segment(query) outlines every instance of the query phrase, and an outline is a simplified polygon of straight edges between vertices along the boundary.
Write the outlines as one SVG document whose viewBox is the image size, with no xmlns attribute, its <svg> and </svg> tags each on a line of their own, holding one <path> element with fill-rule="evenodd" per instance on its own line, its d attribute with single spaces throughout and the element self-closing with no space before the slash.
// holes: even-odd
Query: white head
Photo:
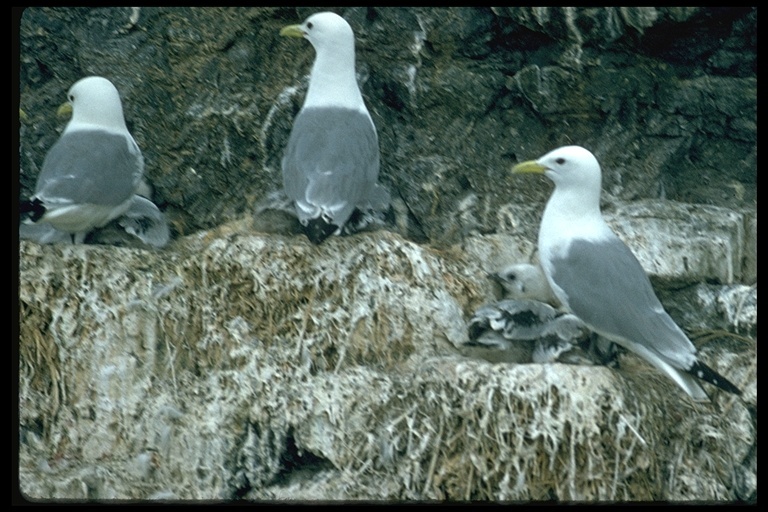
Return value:
<svg viewBox="0 0 768 512">
<path fill-rule="evenodd" d="M 512 299 L 531 299 L 552 304 L 557 302 L 556 301 L 543 272 L 540 266 L 527 263 L 517 263 L 505 267 L 497 273 L 489 274 L 489 277 L 499 283 L 503 289 L 505 298 Z"/>
<path fill-rule="evenodd" d="M 77 81 L 68 91 L 68 102 L 72 109 L 72 117 L 64 132 L 86 128 L 93 125 L 116 131 L 127 131 L 123 114 L 119 93 L 113 84 L 105 78 L 96 76 L 90 76 Z"/>
<path fill-rule="evenodd" d="M 281 35 L 306 38 L 313 46 L 318 53 L 327 50 L 341 49 L 345 50 L 354 49 L 354 34 L 348 22 L 342 17 L 332 12 L 321 12 L 309 16 L 302 24 L 286 27 L 281 31 Z"/>
<path fill-rule="evenodd" d="M 600 216 L 599 208 L 601 188 L 601 171 L 599 163 L 591 152 L 579 146 L 565 146 L 554 150 L 534 161 L 529 161 L 518 164 L 512 168 L 512 173 L 540 173 L 548 177 L 555 185 L 555 189 L 546 210 L 556 211 L 564 216 L 579 217 L 584 215 L 595 216 Z"/>
<path fill-rule="evenodd" d="M 556 187 L 573 188 L 599 192 L 601 188 L 601 171 L 599 163 L 591 152 L 580 146 L 565 146 L 553 150 L 536 160 L 521 163 L 513 168 L 512 173 L 542 173 L 555 183 Z"/>
<path fill-rule="evenodd" d="M 355 38 L 352 29 L 345 19 L 332 12 L 322 12 L 311 15 L 302 24 L 285 26 L 279 33 L 284 36 L 305 38 L 313 45 L 316 55 L 310 76 L 310 82 L 304 107 L 334 105 L 361 110 L 367 113 L 359 90 L 355 73 Z"/>
</svg>

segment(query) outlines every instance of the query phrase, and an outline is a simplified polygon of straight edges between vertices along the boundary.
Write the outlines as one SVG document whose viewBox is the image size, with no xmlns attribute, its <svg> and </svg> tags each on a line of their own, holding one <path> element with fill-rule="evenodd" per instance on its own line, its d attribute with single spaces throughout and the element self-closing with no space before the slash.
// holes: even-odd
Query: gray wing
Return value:
<svg viewBox="0 0 768 512">
<path fill-rule="evenodd" d="M 532 300 L 515 300 L 509 299 L 486 305 L 478 309 L 474 314 L 469 323 L 469 339 L 477 339 L 485 331 L 494 331 L 499 333 L 508 340 L 534 340 L 543 335 L 549 324 L 556 316 L 556 310 L 547 304 Z"/>
<path fill-rule="evenodd" d="M 653 290 L 645 271 L 627 246 L 615 236 L 603 242 L 597 243 L 581 240 L 573 240 L 565 258 L 555 258 L 552 262 L 552 281 L 565 292 L 569 308 L 593 330 L 610 338 L 630 341 L 650 349 L 674 367 L 686 370 L 695 362 L 695 347 L 664 310 Z"/>
<path fill-rule="evenodd" d="M 283 183 L 285 192 L 292 200 L 306 202 L 331 214 L 334 224 L 342 226 L 356 207 L 371 202 L 381 202 L 381 187 L 377 186 L 379 167 L 379 152 L 377 134 L 369 117 L 360 111 L 330 107 L 305 109 L 300 112 L 295 120 L 283 160 Z M 301 220 L 312 217 L 306 215 Z"/>
<path fill-rule="evenodd" d="M 154 203 L 147 199 L 138 195 L 134 195 L 133 200 L 129 208 L 118 222 L 127 232 L 141 239 L 143 242 L 158 248 L 166 245 L 170 237 L 170 232 L 167 220 L 163 214 Z"/>
<path fill-rule="evenodd" d="M 598 361 L 579 345 L 589 342 L 590 334 L 585 324 L 574 315 L 570 314 L 557 316 L 557 311 L 547 304 L 532 300 L 504 300 L 496 303 L 486 305 L 478 309 L 469 322 L 469 341 L 463 345 L 462 350 L 465 355 L 472 354 L 494 362 L 499 361 L 522 363 L 538 363 L 561 362 L 572 364 L 594 364 Z M 510 351 L 509 355 L 494 355 L 494 351 Z"/>
<path fill-rule="evenodd" d="M 42 170 L 38 178 L 35 196 L 48 203 L 57 204 L 79 204 L 118 205 L 129 199 L 133 194 L 140 181 L 143 170 L 143 159 L 133 140 L 123 135 L 91 130 L 84 130 L 64 134 L 49 151 L 44 161 Z"/>
<path fill-rule="evenodd" d="M 569 364 L 592 364 L 596 362 L 589 353 L 582 349 L 581 345 L 588 341 L 591 334 L 585 324 L 573 314 L 566 314 L 557 317 L 548 322 L 544 327 L 539 338 L 536 342 L 532 361 L 539 363 L 554 362 L 561 362 Z"/>
</svg>

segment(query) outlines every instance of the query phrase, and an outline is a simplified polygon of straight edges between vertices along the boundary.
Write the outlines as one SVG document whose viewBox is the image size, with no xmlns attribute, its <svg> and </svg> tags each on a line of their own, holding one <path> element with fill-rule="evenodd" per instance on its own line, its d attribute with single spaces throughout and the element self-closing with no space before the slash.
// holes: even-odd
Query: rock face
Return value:
<svg viewBox="0 0 768 512">
<path fill-rule="evenodd" d="M 259 233 L 251 220 L 254 204 L 280 185 L 280 161 L 293 117 L 300 107 L 314 55 L 310 45 L 279 38 L 279 27 L 302 20 L 316 8 L 29 8 L 20 13 L 20 66 L 19 197 L 29 196 L 46 152 L 65 124 L 52 114 L 71 84 L 84 75 L 104 75 L 120 89 L 129 128 L 144 153 L 153 200 L 171 218 L 175 241 L 159 252 L 136 248 L 115 230 L 103 229 L 81 246 L 19 244 L 19 466 L 21 494 L 30 499 L 199 499 L 684 500 L 756 500 L 756 8 L 555 8 L 339 8 L 356 32 L 359 81 L 379 134 L 384 182 L 398 202 L 396 227 L 310 245 L 304 237 Z M 571 143 L 588 147 L 602 161 L 605 216 L 651 274 L 664 305 L 698 345 L 707 363 L 745 390 L 742 399 L 714 393 L 712 405 L 693 405 L 669 380 L 631 355 L 622 356 L 619 370 L 599 367 L 494 364 L 462 357 L 457 350 L 472 312 L 495 295 L 484 273 L 533 256 L 539 218 L 551 186 L 544 181 L 508 177 L 510 165 Z"/>
</svg>

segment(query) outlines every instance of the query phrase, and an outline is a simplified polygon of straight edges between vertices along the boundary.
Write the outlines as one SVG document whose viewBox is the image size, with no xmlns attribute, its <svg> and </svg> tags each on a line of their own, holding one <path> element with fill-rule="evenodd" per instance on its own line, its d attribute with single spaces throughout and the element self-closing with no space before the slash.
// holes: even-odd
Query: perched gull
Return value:
<svg viewBox="0 0 768 512">
<path fill-rule="evenodd" d="M 343 18 L 332 12 L 323 12 L 312 15 L 301 24 L 286 26 L 279 33 L 283 36 L 306 38 L 314 47 L 316 56 L 310 75 L 308 91 L 302 108 L 295 119 L 282 163 L 284 192 L 293 203 L 299 220 L 308 238 L 315 244 L 319 244 L 332 234 L 344 234 L 356 231 L 381 218 L 389 207 L 390 199 L 388 191 L 377 183 L 380 162 L 377 132 L 356 81 L 354 37 L 352 29 Z"/>
<path fill-rule="evenodd" d="M 37 181 L 35 192 L 31 199 L 20 203 L 20 211 L 26 222 L 20 226 L 20 237 L 32 239 L 42 243 L 62 241 L 68 237 L 75 243 L 82 243 L 89 232 L 105 225 L 114 219 L 124 216 L 123 223 L 126 230 L 151 245 L 159 247 L 168 242 L 169 229 L 164 217 L 153 203 L 136 194 L 146 187 L 142 179 L 144 164 L 142 154 L 126 126 L 118 91 L 110 81 L 101 77 L 91 76 L 79 80 L 68 90 L 68 102 L 60 110 L 70 106 L 72 116 L 61 136 L 47 154 Z"/>
<path fill-rule="evenodd" d="M 539 233 L 538 246 L 542 267 L 554 293 L 563 305 L 578 317 L 592 330 L 637 354 L 667 374 L 696 401 L 705 401 L 709 398 L 697 380 L 701 379 L 731 393 L 742 394 L 736 386 L 697 359 L 697 349 L 663 309 L 643 268 L 629 249 L 611 230 L 602 217 L 599 205 L 601 189 L 601 169 L 595 157 L 586 149 L 576 146 L 567 146 L 552 151 L 537 160 L 520 163 L 512 169 L 512 173 L 542 173 L 554 182 L 555 188 L 544 211 Z"/>
</svg>

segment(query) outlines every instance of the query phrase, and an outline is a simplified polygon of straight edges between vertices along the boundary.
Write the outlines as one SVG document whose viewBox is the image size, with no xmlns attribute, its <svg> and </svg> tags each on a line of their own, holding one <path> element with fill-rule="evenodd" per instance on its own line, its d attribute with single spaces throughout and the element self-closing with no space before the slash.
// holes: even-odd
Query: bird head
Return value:
<svg viewBox="0 0 768 512">
<path fill-rule="evenodd" d="M 344 18 L 333 12 L 322 12 L 311 15 L 301 24 L 285 26 L 281 30 L 279 35 L 283 36 L 301 38 L 307 39 L 313 46 L 317 52 L 340 45 L 345 45 L 354 48 L 354 34 L 349 24 Z"/>
<path fill-rule="evenodd" d="M 601 186 L 601 170 L 598 161 L 591 152 L 580 146 L 564 146 L 550 152 L 536 160 L 526 161 L 516 165 L 512 168 L 511 173 L 532 173 L 543 174 L 552 181 L 556 187 L 561 186 L 572 188 L 595 191 L 599 193 Z"/>
</svg>

